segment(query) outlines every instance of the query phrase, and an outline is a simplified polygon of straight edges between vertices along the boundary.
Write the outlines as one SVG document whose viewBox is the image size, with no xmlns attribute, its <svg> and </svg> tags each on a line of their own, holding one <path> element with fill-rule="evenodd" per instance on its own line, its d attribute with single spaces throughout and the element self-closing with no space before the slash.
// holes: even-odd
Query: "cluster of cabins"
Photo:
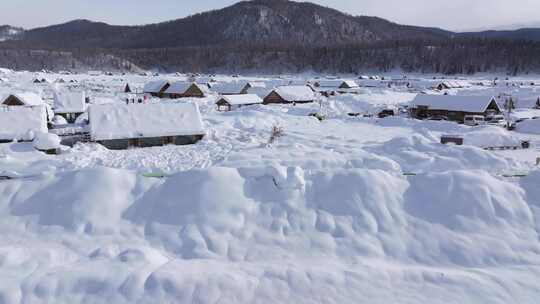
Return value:
<svg viewBox="0 0 540 304">
<path fill-rule="evenodd" d="M 148 83 L 144 86 L 143 93 L 153 97 L 174 99 L 191 97 L 192 98 L 201 98 L 207 96 L 211 93 L 216 93 L 220 96 L 216 103 L 218 110 L 225 111 L 229 111 L 246 105 L 263 104 L 286 104 L 307 103 L 314 102 L 317 98 L 318 92 L 313 86 L 307 85 L 280 85 L 270 88 L 263 82 L 250 82 L 210 83 L 204 84 L 193 82 L 171 82 L 164 80 L 156 80 Z"/>
<path fill-rule="evenodd" d="M 33 141 L 38 133 L 57 133 L 65 128 L 56 128 L 55 124 L 60 120 L 63 127 L 68 126 L 72 129 L 77 130 L 82 129 L 85 136 L 78 136 L 79 140 L 73 140 L 73 133 L 59 133 L 67 138 L 62 144 L 72 145 L 78 141 L 89 141 L 99 143 L 110 149 L 126 149 L 132 147 L 145 147 L 172 144 L 180 145 L 194 143 L 201 139 L 205 134 L 199 108 L 195 103 L 165 103 L 128 105 L 119 103 L 100 105 L 88 105 L 84 92 L 56 92 L 52 104 L 46 103 L 37 93 L 13 93 L 1 99 L 0 108 L 0 144 L 15 141 Z M 75 123 L 84 113 L 88 114 L 86 123 Z"/>
<path fill-rule="evenodd" d="M 85 92 L 68 91 L 55 91 L 52 102 L 47 103 L 36 93 L 14 93 L 0 98 L 0 142 L 23 141 L 32 140 L 32 132 L 55 132 L 55 123 L 59 120 L 71 125 L 82 124 L 88 141 L 99 143 L 110 149 L 126 149 L 132 147 L 145 147 L 171 144 L 180 145 L 194 143 L 202 139 L 205 133 L 201 116 L 197 102 L 168 102 L 164 101 L 151 103 L 90 105 Z M 194 82 L 170 82 L 166 80 L 154 80 L 144 86 L 143 93 L 157 98 L 172 99 L 189 97 L 199 98 L 218 93 L 216 108 L 221 111 L 229 111 L 246 105 L 265 104 L 296 104 L 313 102 L 329 92 L 338 93 L 357 93 L 360 85 L 354 81 L 344 80 L 323 80 L 306 83 L 280 83 L 250 82 L 210 83 L 202 84 Z M 466 115 L 484 115 L 500 113 L 502 111 L 495 97 L 477 96 L 429 95 L 420 94 L 410 103 L 409 110 L 411 117 L 421 119 L 437 116 L 443 116 L 453 121 L 463 121 Z M 446 83 L 445 89 L 458 83 Z M 127 85 L 124 92 L 131 92 L 131 88 Z M 80 117 L 85 117 L 85 122 L 81 123 Z"/>
</svg>

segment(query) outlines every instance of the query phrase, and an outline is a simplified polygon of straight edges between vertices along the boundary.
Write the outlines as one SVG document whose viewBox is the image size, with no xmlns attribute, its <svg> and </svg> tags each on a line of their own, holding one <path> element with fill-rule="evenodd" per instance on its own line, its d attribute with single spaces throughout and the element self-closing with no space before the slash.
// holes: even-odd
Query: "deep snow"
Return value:
<svg viewBox="0 0 540 304">
<path fill-rule="evenodd" d="M 54 157 L 35 150 L 32 143 L 0 144 L 0 176 L 13 178 L 0 181 L 0 303 L 426 303 L 536 303 L 540 296 L 540 187 L 540 170 L 535 164 L 540 135 L 510 131 L 494 126 L 469 127 L 448 122 L 410 120 L 404 117 L 387 118 L 351 117 L 347 113 L 373 114 L 380 109 L 409 103 L 416 94 L 405 88 L 371 88 L 358 95 L 346 94 L 309 105 L 256 105 L 225 113 L 217 112 L 213 104 L 219 96 L 170 102 L 198 103 L 207 137 L 195 145 L 110 151 L 96 144 L 79 144 Z M 79 81 L 78 88 L 88 90 L 94 102 L 124 104 L 122 91 L 126 82 L 136 91 L 150 78 L 141 76 L 109 77 L 69 75 Z M 31 73 L 12 73 L 0 89 L 7 92 L 15 86 L 33 88 Z M 526 138 L 534 144 L 530 150 L 486 151 L 485 146 L 516 145 Z M 465 146 L 446 146 L 438 143 L 442 134 L 456 134 L 465 138 Z M 473 87 L 451 93 L 486 95 L 487 88 Z M 272 127 L 280 126 L 285 134 L 269 144 Z M 312 112 L 326 116 L 324 121 L 308 116 Z M 268 78 L 254 77 L 249 80 L 270 82 Z"/>
</svg>

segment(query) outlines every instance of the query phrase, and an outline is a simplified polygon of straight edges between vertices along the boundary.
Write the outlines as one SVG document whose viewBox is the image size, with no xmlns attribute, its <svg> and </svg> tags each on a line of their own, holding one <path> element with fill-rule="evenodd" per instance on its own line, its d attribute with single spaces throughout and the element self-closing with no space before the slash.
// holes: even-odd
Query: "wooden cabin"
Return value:
<svg viewBox="0 0 540 304">
<path fill-rule="evenodd" d="M 171 85 L 168 81 L 164 80 L 156 80 L 150 82 L 146 84 L 145 85 L 143 89 L 143 93 L 148 94 L 149 94 L 154 97 L 158 97 L 161 98 L 163 97 L 165 92 Z"/>
<path fill-rule="evenodd" d="M 254 94 L 238 94 L 236 95 L 223 95 L 216 103 L 218 111 L 229 111 L 245 106 L 258 104 L 262 104 L 263 100 L 258 96 Z"/>
<path fill-rule="evenodd" d="M 205 85 L 201 85 L 197 83 L 191 82 L 174 82 L 164 91 L 162 96 L 165 98 L 169 98 L 173 99 L 190 97 L 201 98 L 205 97 L 208 90 Z"/>
<path fill-rule="evenodd" d="M 410 109 L 410 113 L 413 118 L 422 119 L 428 118 L 434 116 L 443 116 L 448 118 L 448 120 L 454 121 L 463 122 L 465 115 L 481 115 L 485 116 L 489 114 L 498 114 L 502 112 L 501 108 L 496 101 L 495 97 L 485 96 L 465 96 L 443 95 L 434 95 L 420 94 L 411 102 Z"/>
<path fill-rule="evenodd" d="M 16 106 L 0 106 L 0 143 L 6 143 L 14 140 L 23 141 L 29 141 L 33 140 L 33 134 L 36 132 L 47 132 L 47 112 L 45 106 L 41 105 L 41 106 L 26 107 Z"/>
<path fill-rule="evenodd" d="M 1 104 L 7 106 L 40 106 L 45 104 L 42 98 L 37 94 L 29 92 L 24 92 L 26 93 L 17 93 L 8 95 L 2 102 Z"/>
<path fill-rule="evenodd" d="M 180 145 L 192 144 L 202 139 L 205 134 L 199 108 L 195 103 L 153 103 L 155 104 L 103 105 L 92 105 L 89 110 L 90 137 L 92 141 L 99 143 L 109 149 L 116 150 L 127 149 L 133 147 L 143 147 L 160 146 L 169 144 Z"/>
<path fill-rule="evenodd" d="M 264 104 L 279 104 L 302 103 L 307 103 L 314 102 L 316 98 L 315 92 L 309 86 L 303 85 L 305 86 L 280 86 L 271 91 L 264 99 Z"/>
</svg>

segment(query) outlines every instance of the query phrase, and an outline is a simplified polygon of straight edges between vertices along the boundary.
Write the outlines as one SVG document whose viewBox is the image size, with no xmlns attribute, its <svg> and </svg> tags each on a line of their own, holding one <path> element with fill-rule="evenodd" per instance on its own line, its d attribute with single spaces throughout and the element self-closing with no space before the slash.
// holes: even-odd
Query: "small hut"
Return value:
<svg viewBox="0 0 540 304">
<path fill-rule="evenodd" d="M 199 108 L 195 103 L 155 103 L 153 104 L 140 104 L 118 105 L 114 104 L 100 105 L 92 105 L 89 109 L 90 134 L 91 140 L 113 150 L 126 149 L 133 147 L 143 147 L 158 146 L 170 144 L 179 145 L 193 144 L 202 139 L 205 134 Z"/>
<path fill-rule="evenodd" d="M 237 94 L 235 95 L 222 95 L 216 103 L 218 111 L 230 111 L 245 106 L 258 104 L 262 104 L 263 100 L 258 96 L 254 94 Z"/>
<path fill-rule="evenodd" d="M 434 116 L 443 116 L 449 118 L 447 120 L 463 122 L 465 115 L 481 115 L 486 116 L 489 114 L 498 114 L 502 112 L 495 98 L 491 96 L 465 96 L 443 95 L 435 95 L 419 94 L 411 103 L 410 108 L 411 116 L 415 118 L 422 119 Z"/>
<path fill-rule="evenodd" d="M 32 141 L 35 132 L 47 132 L 47 112 L 44 105 L 32 107 L 8 106 L 0 106 L 0 143 L 10 142 L 14 140 L 25 141 Z"/>
<path fill-rule="evenodd" d="M 180 98 L 193 97 L 200 98 L 204 97 L 208 91 L 206 86 L 193 82 L 173 82 L 163 93 L 163 97 L 168 98 L 175 99 Z"/>
<path fill-rule="evenodd" d="M 163 97 L 165 92 L 171 85 L 168 81 L 164 80 L 156 80 L 154 81 L 148 82 L 144 87 L 143 89 L 143 93 L 148 94 L 149 94 L 154 97 L 157 97 L 161 98 Z"/>
<path fill-rule="evenodd" d="M 314 102 L 316 98 L 314 91 L 308 86 L 280 86 L 271 91 L 264 99 L 264 104 L 279 104 L 302 103 L 307 103 Z"/>
</svg>

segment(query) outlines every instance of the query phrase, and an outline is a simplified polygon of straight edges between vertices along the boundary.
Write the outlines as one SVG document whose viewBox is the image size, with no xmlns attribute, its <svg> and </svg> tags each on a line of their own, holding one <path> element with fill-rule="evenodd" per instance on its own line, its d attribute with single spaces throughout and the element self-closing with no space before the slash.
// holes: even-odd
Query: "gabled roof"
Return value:
<svg viewBox="0 0 540 304">
<path fill-rule="evenodd" d="M 127 105 L 123 104 L 93 105 L 89 108 L 90 132 L 92 140 L 107 140 L 170 136 L 201 135 L 205 134 L 198 105 L 191 103 L 156 103 L 154 104 L 133 104 Z"/>
<path fill-rule="evenodd" d="M 251 88 L 265 88 L 267 87 L 266 83 L 265 83 L 261 81 L 257 82 L 258 81 L 251 81 L 248 83 Z"/>
<path fill-rule="evenodd" d="M 81 113 L 85 112 L 86 108 L 86 96 L 85 92 L 73 92 L 64 91 L 60 92 L 54 92 L 54 99 L 53 108 L 55 113 Z"/>
<path fill-rule="evenodd" d="M 490 96 L 466 96 L 444 95 L 435 95 L 419 94 L 411 103 L 411 107 L 425 106 L 432 110 L 439 110 L 458 111 L 474 113 L 481 113 L 485 112 L 491 103 L 495 102 L 500 111 L 500 109 L 494 97 Z"/>
<path fill-rule="evenodd" d="M 234 95 L 225 95 L 221 96 L 219 100 L 225 100 L 228 104 L 233 105 L 242 105 L 255 104 L 259 104 L 263 103 L 263 101 L 258 95 L 252 94 L 238 94 Z"/>
<path fill-rule="evenodd" d="M 341 85 L 344 85 L 350 88 L 358 88 L 359 86 L 355 81 L 351 80 L 344 80 Z"/>
<path fill-rule="evenodd" d="M 145 84 L 143 90 L 144 93 L 160 93 L 166 85 L 170 83 L 166 80 L 153 80 L 155 81 L 151 81 Z"/>
<path fill-rule="evenodd" d="M 11 140 L 15 139 L 30 140 L 34 138 L 27 138 L 30 131 L 48 132 L 47 125 L 46 110 L 44 106 L 31 107 L 10 107 L 0 106 L 0 140 Z"/>
<path fill-rule="evenodd" d="M 167 94 L 182 94 L 186 92 L 189 87 L 194 83 L 190 82 L 174 82 L 170 84 L 170 85 L 165 91 L 164 93 Z"/>
<path fill-rule="evenodd" d="M 14 93 L 6 96 L 2 99 L 2 103 L 4 103 L 10 96 L 14 96 L 15 97 L 19 100 L 26 106 L 37 106 L 42 105 L 45 103 L 44 102 L 40 95 L 37 94 L 32 92 L 24 92 L 20 93 Z"/>
<path fill-rule="evenodd" d="M 311 88 L 305 85 L 303 86 L 280 86 L 274 89 L 277 94 L 285 100 L 290 102 L 301 101 L 311 101 L 315 100 L 315 94 Z"/>
<path fill-rule="evenodd" d="M 342 85 L 344 81 L 342 80 L 336 79 L 332 79 L 330 80 L 324 80 L 316 81 L 315 83 L 320 87 L 333 88 L 337 88 Z"/>
<path fill-rule="evenodd" d="M 182 94 L 186 92 L 192 85 L 194 85 L 200 90 L 204 93 L 208 92 L 207 86 L 204 84 L 200 84 L 193 82 L 174 82 L 163 92 L 166 94 Z"/>
<path fill-rule="evenodd" d="M 242 90 L 248 83 L 247 82 L 235 81 L 231 81 L 233 82 L 228 82 L 212 83 L 210 89 L 211 91 L 222 94 L 239 94 Z"/>
</svg>

